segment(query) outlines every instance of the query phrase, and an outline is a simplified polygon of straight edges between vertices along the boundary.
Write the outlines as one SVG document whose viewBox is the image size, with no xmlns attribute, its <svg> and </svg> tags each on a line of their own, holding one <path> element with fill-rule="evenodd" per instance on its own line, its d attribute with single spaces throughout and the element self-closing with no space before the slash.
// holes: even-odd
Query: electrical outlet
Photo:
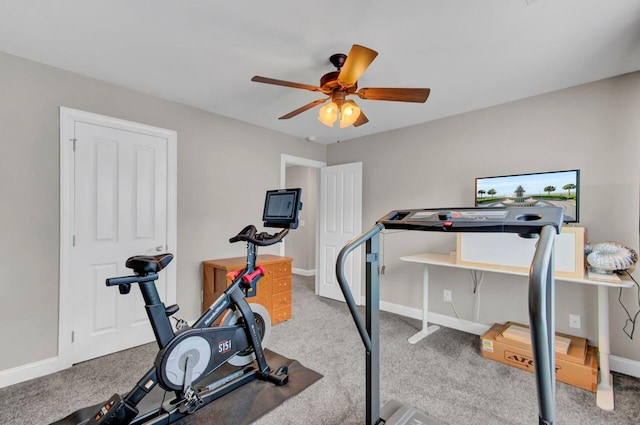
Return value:
<svg viewBox="0 0 640 425">
<path fill-rule="evenodd" d="M 444 301 L 448 302 L 452 302 L 452 291 L 448 290 L 444 290 Z"/>
<path fill-rule="evenodd" d="M 581 329 L 581 317 L 578 315 L 569 314 L 569 324 L 571 328 L 580 329 Z"/>
</svg>

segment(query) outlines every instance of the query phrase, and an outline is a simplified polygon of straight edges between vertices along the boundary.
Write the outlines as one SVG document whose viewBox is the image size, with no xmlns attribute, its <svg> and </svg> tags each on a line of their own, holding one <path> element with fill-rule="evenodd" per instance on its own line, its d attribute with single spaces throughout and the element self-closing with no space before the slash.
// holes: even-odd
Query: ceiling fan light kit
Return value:
<svg viewBox="0 0 640 425">
<path fill-rule="evenodd" d="M 357 127 L 368 122 L 369 120 L 354 101 L 344 99 L 349 95 L 357 95 L 362 99 L 425 103 L 430 93 L 430 89 L 426 88 L 363 88 L 358 90 L 357 82 L 378 54 L 374 50 L 355 44 L 348 55 L 336 54 L 332 55 L 329 60 L 338 70 L 322 75 L 319 87 L 258 76 L 254 76 L 251 81 L 320 92 L 328 96 L 328 98 L 318 99 L 282 116 L 278 119 L 289 119 L 309 109 L 331 100 L 331 102 L 320 109 L 318 119 L 324 124 L 332 128 L 339 119 L 341 129 L 351 125 Z"/>
<path fill-rule="evenodd" d="M 351 100 L 344 100 L 344 93 L 335 92 L 333 96 L 332 102 L 320 108 L 318 119 L 324 124 L 330 127 L 333 127 L 336 121 L 339 121 L 341 129 L 354 124 L 361 114 L 361 110 L 355 102 Z"/>
<path fill-rule="evenodd" d="M 341 110 L 340 119 L 340 126 L 341 128 L 349 126 L 354 124 L 361 113 L 360 109 L 355 102 L 351 100 L 345 101 L 340 109 Z"/>
<path fill-rule="evenodd" d="M 337 105 L 332 102 L 320 108 L 319 113 L 318 119 L 324 124 L 330 127 L 332 127 L 337 118 L 338 114 L 338 110 Z"/>
<path fill-rule="evenodd" d="M 332 127 L 337 118 L 338 114 L 338 110 L 337 106 L 332 102 L 320 108 L 318 119 L 324 124 L 330 127 Z"/>
</svg>

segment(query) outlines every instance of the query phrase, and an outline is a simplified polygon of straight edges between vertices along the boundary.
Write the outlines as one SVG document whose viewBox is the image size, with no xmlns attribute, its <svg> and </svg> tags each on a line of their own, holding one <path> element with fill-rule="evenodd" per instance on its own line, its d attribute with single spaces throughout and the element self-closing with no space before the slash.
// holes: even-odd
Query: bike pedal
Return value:
<svg viewBox="0 0 640 425">
<path fill-rule="evenodd" d="M 269 374 L 267 379 L 271 382 L 278 386 L 284 386 L 288 381 L 288 368 L 285 364 L 275 371 Z"/>
<path fill-rule="evenodd" d="M 173 304 L 173 305 L 166 307 L 165 308 L 165 314 L 169 317 L 176 313 L 178 310 L 179 312 L 179 307 L 177 304 Z"/>
</svg>

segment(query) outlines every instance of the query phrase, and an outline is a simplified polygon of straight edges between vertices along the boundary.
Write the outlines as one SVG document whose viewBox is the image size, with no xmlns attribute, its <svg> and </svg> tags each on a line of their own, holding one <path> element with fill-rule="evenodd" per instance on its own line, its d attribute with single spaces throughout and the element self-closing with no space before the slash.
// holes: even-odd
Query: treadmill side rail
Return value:
<svg viewBox="0 0 640 425">
<path fill-rule="evenodd" d="M 555 233 L 552 226 L 545 226 L 542 230 L 532 262 L 529 277 L 529 310 L 533 360 L 535 365 L 535 373 L 539 410 L 539 420 L 541 425 L 552 425 L 555 421 L 555 390 L 556 386 L 555 367 L 555 307 L 554 246 Z"/>
</svg>

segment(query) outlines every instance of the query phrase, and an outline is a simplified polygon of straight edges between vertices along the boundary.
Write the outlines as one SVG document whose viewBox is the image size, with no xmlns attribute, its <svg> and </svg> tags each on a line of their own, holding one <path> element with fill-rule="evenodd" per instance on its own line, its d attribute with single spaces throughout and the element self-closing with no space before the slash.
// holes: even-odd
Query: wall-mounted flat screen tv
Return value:
<svg viewBox="0 0 640 425">
<path fill-rule="evenodd" d="M 564 209 L 564 221 L 570 223 L 577 223 L 579 219 L 580 179 L 580 170 L 566 170 L 502 176 L 493 176 L 476 178 L 475 197 L 475 205 L 479 207 L 509 207 L 558 206 Z"/>
</svg>

